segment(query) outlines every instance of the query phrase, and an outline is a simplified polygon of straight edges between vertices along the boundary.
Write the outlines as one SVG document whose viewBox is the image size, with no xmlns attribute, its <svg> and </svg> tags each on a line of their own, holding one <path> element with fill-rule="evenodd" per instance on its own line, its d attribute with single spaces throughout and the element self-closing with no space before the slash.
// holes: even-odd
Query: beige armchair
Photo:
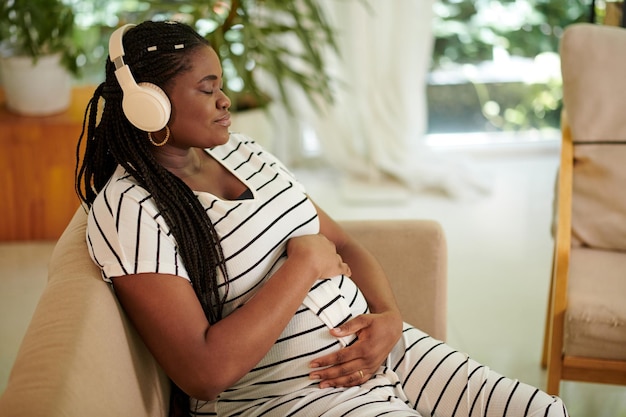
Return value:
<svg viewBox="0 0 626 417">
<path fill-rule="evenodd" d="M 85 242 L 86 214 L 79 209 L 56 245 L 49 266 L 49 279 L 21 345 L 5 391 L 0 399 L 0 415 L 15 417 L 102 417 L 121 416 L 146 417 L 167 416 L 169 400 L 169 382 L 128 321 L 107 284 L 102 281 L 99 271 L 90 259 Z M 416 325 L 436 338 L 446 339 L 446 246 L 443 231 L 437 222 L 422 220 L 344 222 L 345 227 L 373 252 L 388 273 L 406 321 Z"/>
<path fill-rule="evenodd" d="M 567 28 L 561 41 L 561 61 L 563 80 L 564 108 L 562 124 L 562 142 L 558 189 L 554 264 L 542 362 L 548 369 L 547 393 L 558 395 L 561 380 L 619 384 L 626 384 L 626 97 L 626 29 L 588 24 L 575 24 Z"/>
</svg>

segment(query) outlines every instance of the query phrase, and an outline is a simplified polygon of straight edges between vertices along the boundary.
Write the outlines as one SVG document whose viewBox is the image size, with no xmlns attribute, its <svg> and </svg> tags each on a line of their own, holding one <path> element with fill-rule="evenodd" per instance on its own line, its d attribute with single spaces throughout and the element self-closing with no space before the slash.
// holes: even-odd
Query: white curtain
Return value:
<svg viewBox="0 0 626 417">
<path fill-rule="evenodd" d="M 475 174 L 467 163 L 456 161 L 435 153 L 423 144 L 427 125 L 426 80 L 431 61 L 434 40 L 432 30 L 434 0 L 400 0 L 378 1 L 344 0 L 323 0 L 323 4 L 336 28 L 341 55 L 333 65 L 334 76 L 338 78 L 336 103 L 322 115 L 309 115 L 309 124 L 313 127 L 322 147 L 324 157 L 346 174 L 346 178 L 368 184 L 386 184 L 391 179 L 411 190 L 436 189 L 452 195 L 465 195 L 486 190 L 489 186 Z"/>
</svg>

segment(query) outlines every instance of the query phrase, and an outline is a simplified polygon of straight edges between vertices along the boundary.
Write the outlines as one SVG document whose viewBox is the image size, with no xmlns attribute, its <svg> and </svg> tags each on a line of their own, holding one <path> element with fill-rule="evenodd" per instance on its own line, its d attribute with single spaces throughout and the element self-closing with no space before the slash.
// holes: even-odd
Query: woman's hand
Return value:
<svg viewBox="0 0 626 417">
<path fill-rule="evenodd" d="M 328 278 L 340 275 L 351 275 L 350 267 L 346 264 L 338 253 L 335 244 L 323 235 L 319 234 L 308 235 L 292 238 L 288 241 L 287 248 L 287 257 L 289 261 L 301 262 L 309 265 L 310 270 L 314 272 L 316 279 Z"/>
<path fill-rule="evenodd" d="M 310 364 L 310 368 L 315 368 L 310 375 L 311 379 L 320 380 L 320 388 L 335 387 L 349 387 L 362 384 L 372 377 L 383 363 L 393 347 L 402 335 L 402 318 L 396 310 L 377 314 L 367 314 L 358 316 L 339 327 L 331 330 L 332 336 L 341 337 L 353 334 L 358 336 L 358 340 L 351 345 L 332 354 L 321 357 L 315 360 Z M 329 367 L 323 370 L 319 368 Z"/>
</svg>

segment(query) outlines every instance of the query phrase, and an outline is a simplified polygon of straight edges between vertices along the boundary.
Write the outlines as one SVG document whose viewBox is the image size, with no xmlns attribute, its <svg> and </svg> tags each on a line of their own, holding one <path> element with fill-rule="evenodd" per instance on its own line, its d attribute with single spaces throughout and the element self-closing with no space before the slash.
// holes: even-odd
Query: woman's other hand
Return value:
<svg viewBox="0 0 626 417">
<path fill-rule="evenodd" d="M 288 241 L 287 248 L 287 252 L 288 260 L 292 261 L 301 262 L 308 265 L 311 271 L 314 271 L 317 279 L 328 278 L 340 275 L 351 275 L 350 267 L 346 264 L 338 253 L 335 244 L 324 236 L 320 234 L 308 235 L 293 238 Z"/>
<path fill-rule="evenodd" d="M 310 375 L 311 379 L 320 380 L 320 388 L 335 387 L 348 387 L 360 385 L 370 379 L 384 362 L 401 335 L 402 329 L 402 319 L 397 310 L 383 313 L 361 315 L 349 321 L 337 328 L 331 330 L 331 334 L 336 337 L 342 337 L 354 334 L 359 338 L 355 343 L 332 354 L 321 357 L 313 361 L 310 365 L 313 369 Z"/>
</svg>

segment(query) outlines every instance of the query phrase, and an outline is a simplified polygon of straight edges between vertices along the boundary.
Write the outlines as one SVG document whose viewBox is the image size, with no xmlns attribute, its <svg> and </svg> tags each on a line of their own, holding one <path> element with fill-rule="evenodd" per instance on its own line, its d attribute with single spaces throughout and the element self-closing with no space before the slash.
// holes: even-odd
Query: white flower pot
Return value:
<svg viewBox="0 0 626 417">
<path fill-rule="evenodd" d="M 69 107 L 71 99 L 71 77 L 69 73 L 60 63 L 60 54 L 40 57 L 34 65 L 31 57 L 17 56 L 0 58 L 0 73 L 2 77 L 2 82 L 5 92 L 7 109 L 26 116 L 44 116 L 62 112 Z"/>
</svg>

